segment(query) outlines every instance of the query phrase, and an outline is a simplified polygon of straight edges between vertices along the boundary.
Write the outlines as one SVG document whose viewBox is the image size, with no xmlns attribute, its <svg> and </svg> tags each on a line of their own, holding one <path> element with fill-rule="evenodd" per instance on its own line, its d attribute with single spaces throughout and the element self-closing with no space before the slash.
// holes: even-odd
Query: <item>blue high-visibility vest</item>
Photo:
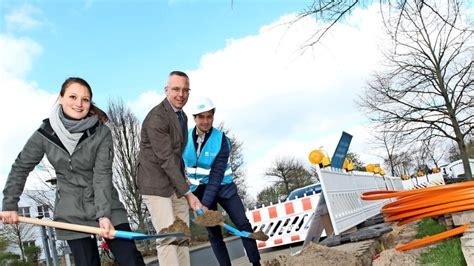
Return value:
<svg viewBox="0 0 474 266">
<path fill-rule="evenodd" d="M 222 139 L 224 135 L 222 131 L 212 128 L 211 134 L 201 150 L 201 152 L 198 159 L 192 135 L 194 129 L 190 129 L 188 133 L 188 141 L 183 154 L 183 159 L 186 167 L 187 175 L 191 181 L 190 190 L 194 191 L 199 184 L 208 184 L 209 176 L 212 165 L 215 160 L 217 155 L 220 151 L 222 143 Z M 227 161 L 226 169 L 221 185 L 227 185 L 233 183 L 233 178 L 230 161 Z M 226 139 L 230 150 L 230 140 Z"/>
</svg>

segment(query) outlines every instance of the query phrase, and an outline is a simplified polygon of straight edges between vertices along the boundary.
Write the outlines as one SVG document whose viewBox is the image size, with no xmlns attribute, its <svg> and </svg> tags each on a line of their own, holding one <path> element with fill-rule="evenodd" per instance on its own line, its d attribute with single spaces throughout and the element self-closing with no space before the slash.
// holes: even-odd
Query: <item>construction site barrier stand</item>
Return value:
<svg viewBox="0 0 474 266">
<path fill-rule="evenodd" d="M 406 180 L 396 177 L 383 176 L 367 172 L 359 172 L 355 171 L 347 172 L 345 170 L 329 167 L 322 169 L 316 166 L 317 174 L 321 183 L 322 193 L 315 193 L 298 198 L 246 211 L 246 215 L 252 225 L 254 231 L 261 230 L 270 237 L 266 242 L 257 241 L 258 248 L 262 249 L 295 243 L 303 241 L 308 242 L 318 242 L 320 237 L 333 234 L 338 235 L 380 213 L 380 208 L 391 200 L 367 201 L 361 200 L 360 195 L 366 191 L 381 190 L 407 190 L 444 184 L 442 173 L 438 173 Z"/>
</svg>

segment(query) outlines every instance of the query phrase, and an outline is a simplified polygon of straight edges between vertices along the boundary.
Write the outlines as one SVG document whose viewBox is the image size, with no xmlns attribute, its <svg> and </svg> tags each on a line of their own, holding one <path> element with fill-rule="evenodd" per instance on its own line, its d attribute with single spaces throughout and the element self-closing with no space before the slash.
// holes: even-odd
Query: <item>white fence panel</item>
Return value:
<svg viewBox="0 0 474 266">
<path fill-rule="evenodd" d="M 423 176 L 414 178 L 407 180 L 403 180 L 402 182 L 404 190 L 409 190 L 418 188 L 422 188 L 437 185 L 444 185 L 444 180 L 443 175 L 440 171 L 440 173 L 430 174 Z"/>
<path fill-rule="evenodd" d="M 370 173 L 362 172 L 346 173 L 341 171 L 328 168 L 330 169 L 318 169 L 322 188 L 335 234 L 337 235 L 378 214 L 383 204 L 388 202 L 388 200 L 372 201 L 364 201 L 360 199 L 361 194 L 367 191 L 380 190 L 386 190 L 387 185 L 382 177 Z"/>
</svg>

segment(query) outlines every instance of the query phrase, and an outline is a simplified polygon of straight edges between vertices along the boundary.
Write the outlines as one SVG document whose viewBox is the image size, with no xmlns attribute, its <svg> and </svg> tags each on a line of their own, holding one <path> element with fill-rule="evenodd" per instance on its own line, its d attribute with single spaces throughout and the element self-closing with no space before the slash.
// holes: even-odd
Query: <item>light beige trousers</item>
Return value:
<svg viewBox="0 0 474 266">
<path fill-rule="evenodd" d="M 157 233 L 162 229 L 171 225 L 175 220 L 175 216 L 180 218 L 182 220 L 189 226 L 189 206 L 185 197 L 177 198 L 175 194 L 170 197 L 163 197 L 152 195 L 143 195 L 143 200 L 150 212 L 153 225 Z M 186 245 L 176 245 L 176 243 L 183 242 L 182 239 L 170 238 L 161 238 L 156 240 L 159 264 L 165 266 L 190 266 L 190 260 L 189 247 Z"/>
</svg>

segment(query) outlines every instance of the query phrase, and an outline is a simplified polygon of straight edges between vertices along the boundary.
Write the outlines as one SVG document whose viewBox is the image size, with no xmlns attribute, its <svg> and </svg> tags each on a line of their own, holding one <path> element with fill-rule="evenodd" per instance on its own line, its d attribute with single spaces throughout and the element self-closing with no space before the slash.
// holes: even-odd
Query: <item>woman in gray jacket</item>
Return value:
<svg viewBox="0 0 474 266">
<path fill-rule="evenodd" d="M 18 223 L 18 202 L 29 174 L 45 155 L 56 171 L 57 185 L 54 214 L 54 220 L 64 222 L 92 226 L 100 226 L 106 232 L 100 235 L 105 238 L 114 256 L 120 265 L 144 265 L 143 259 L 133 240 L 115 239 L 108 232 L 112 229 L 131 231 L 125 208 L 119 199 L 118 193 L 112 183 L 113 143 L 110 129 L 104 124 L 108 119 L 105 113 L 92 103 L 92 90 L 88 83 L 80 78 L 69 78 L 62 85 L 58 102 L 53 109 L 49 119 L 45 119 L 39 129 L 32 135 L 15 161 L 9 174 L 4 190 L 2 221 L 7 224 Z M 75 265 L 101 265 L 95 236 L 71 231 L 57 230 L 57 238 L 68 242 L 75 260 Z"/>
</svg>

